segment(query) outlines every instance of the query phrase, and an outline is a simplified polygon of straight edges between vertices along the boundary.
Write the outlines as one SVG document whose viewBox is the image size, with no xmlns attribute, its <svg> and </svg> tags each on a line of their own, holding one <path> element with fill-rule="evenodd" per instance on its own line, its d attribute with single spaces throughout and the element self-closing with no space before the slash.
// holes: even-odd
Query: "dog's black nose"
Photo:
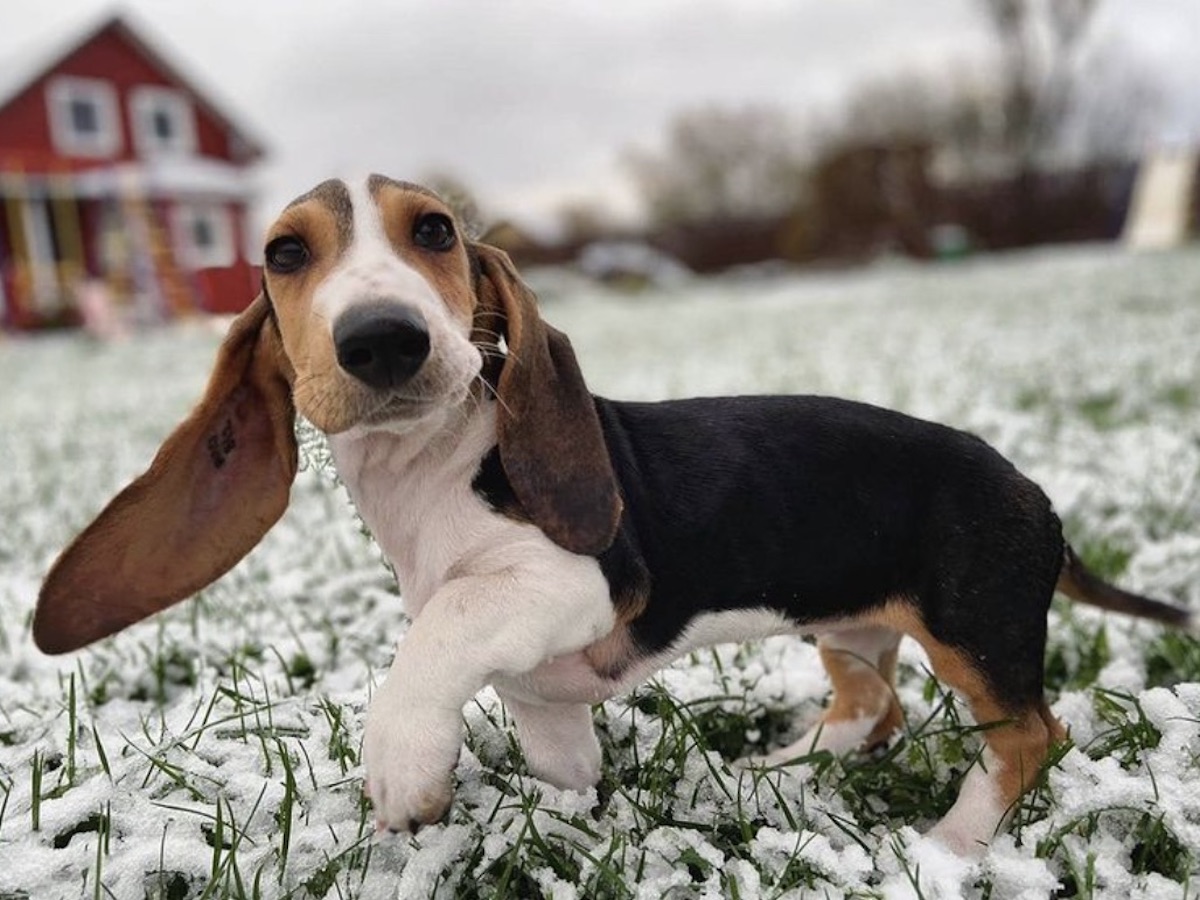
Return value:
<svg viewBox="0 0 1200 900">
<path fill-rule="evenodd" d="M 353 309 L 340 316 L 334 326 L 333 336 L 338 362 L 342 369 L 357 379 L 374 388 L 394 388 L 404 383 L 417 371 L 429 355 L 430 339 L 426 321 L 418 311 L 406 307 L 389 306 Z"/>
</svg>

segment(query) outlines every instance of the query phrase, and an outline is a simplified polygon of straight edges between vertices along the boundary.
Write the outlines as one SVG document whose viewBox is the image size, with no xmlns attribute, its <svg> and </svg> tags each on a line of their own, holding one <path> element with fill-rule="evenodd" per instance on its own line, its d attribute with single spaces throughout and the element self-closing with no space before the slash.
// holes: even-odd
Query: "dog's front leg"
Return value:
<svg viewBox="0 0 1200 900">
<path fill-rule="evenodd" d="M 603 578 L 593 560 L 562 553 L 551 554 L 552 565 L 529 564 L 486 575 L 463 577 L 447 582 L 422 609 L 398 647 L 391 669 L 370 703 L 364 738 L 366 785 L 380 829 L 411 831 L 443 818 L 452 800 L 452 774 L 463 739 L 462 708 L 479 690 L 497 676 L 518 677 L 533 670 L 546 659 L 585 647 L 613 628 L 613 613 Z"/>
</svg>

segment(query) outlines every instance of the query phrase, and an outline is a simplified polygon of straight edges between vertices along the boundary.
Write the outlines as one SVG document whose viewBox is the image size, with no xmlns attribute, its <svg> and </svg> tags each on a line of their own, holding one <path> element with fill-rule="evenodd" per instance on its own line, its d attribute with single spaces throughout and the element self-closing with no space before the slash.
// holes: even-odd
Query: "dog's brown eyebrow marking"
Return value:
<svg viewBox="0 0 1200 900">
<path fill-rule="evenodd" d="M 353 206 L 349 191 L 344 182 L 338 179 L 329 179 L 319 184 L 311 190 L 291 201 L 285 209 L 289 209 L 310 201 L 317 201 L 326 207 L 334 216 L 339 252 L 345 250 L 353 240 Z"/>
<path fill-rule="evenodd" d="M 368 179 L 367 186 L 372 198 L 376 198 L 380 190 L 387 186 L 413 192 L 435 199 L 440 199 L 436 193 L 420 185 L 405 181 L 401 181 L 377 174 L 371 174 Z"/>
</svg>

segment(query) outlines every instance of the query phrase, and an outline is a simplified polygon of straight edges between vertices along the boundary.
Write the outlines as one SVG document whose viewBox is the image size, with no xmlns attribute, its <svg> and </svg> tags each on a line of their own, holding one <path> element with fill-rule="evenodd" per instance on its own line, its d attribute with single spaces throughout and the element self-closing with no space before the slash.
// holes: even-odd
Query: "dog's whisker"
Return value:
<svg viewBox="0 0 1200 900">
<path fill-rule="evenodd" d="M 491 385 L 487 380 L 481 376 L 476 376 L 477 382 L 481 385 L 484 391 L 492 397 L 506 414 L 511 417 L 513 415 L 513 411 L 496 388 Z"/>
</svg>

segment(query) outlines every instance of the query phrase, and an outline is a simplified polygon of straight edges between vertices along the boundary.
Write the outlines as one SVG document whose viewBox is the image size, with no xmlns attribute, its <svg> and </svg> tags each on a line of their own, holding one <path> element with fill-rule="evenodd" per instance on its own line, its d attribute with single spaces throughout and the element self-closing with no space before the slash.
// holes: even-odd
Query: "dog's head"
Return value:
<svg viewBox="0 0 1200 900">
<path fill-rule="evenodd" d="M 373 176 L 366 184 L 350 187 L 340 181 L 327 181 L 290 204 L 268 231 L 264 254 L 264 289 L 285 354 L 294 369 L 293 396 L 298 412 L 326 433 L 385 428 L 399 430 L 458 405 L 468 394 L 481 370 L 481 349 L 470 341 L 479 304 L 471 258 L 477 251 L 460 237 L 451 211 L 432 192 Z"/>
<path fill-rule="evenodd" d="M 497 396 L 497 434 L 502 464 L 526 515 L 554 541 L 573 552 L 597 554 L 612 542 L 622 506 L 596 412 L 566 337 L 540 320 L 534 297 L 501 251 L 465 240 L 450 210 L 435 194 L 418 186 L 373 176 L 361 184 L 327 181 L 292 202 L 269 229 L 264 254 L 263 291 L 234 322 L 219 352 L 203 400 L 166 440 L 147 472 L 122 491 L 61 555 L 45 579 L 34 620 L 34 638 L 44 652 L 68 652 L 119 630 L 193 594 L 223 574 L 252 549 L 284 512 L 297 465 L 294 419 L 298 412 L 326 433 L 386 431 L 400 440 L 420 422 L 433 422 L 461 406 Z"/>
</svg>

